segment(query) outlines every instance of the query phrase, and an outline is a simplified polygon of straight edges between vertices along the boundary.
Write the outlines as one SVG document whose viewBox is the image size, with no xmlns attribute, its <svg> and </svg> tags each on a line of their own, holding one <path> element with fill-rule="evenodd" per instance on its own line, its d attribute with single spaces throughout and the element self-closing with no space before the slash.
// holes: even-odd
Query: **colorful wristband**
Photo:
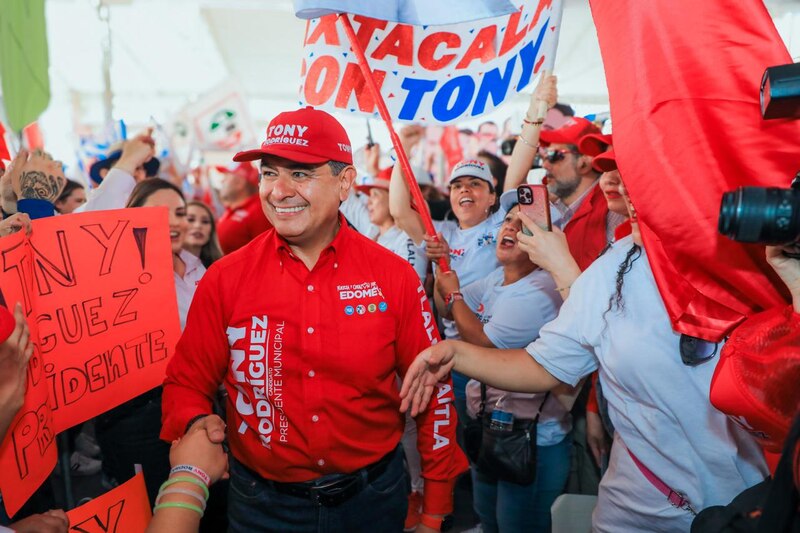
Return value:
<svg viewBox="0 0 800 533">
<path fill-rule="evenodd" d="M 172 468 L 170 472 L 170 475 L 178 473 L 185 472 L 193 474 L 200 478 L 207 486 L 211 484 L 210 479 L 207 473 L 198 467 L 184 464 L 185 465 L 177 465 Z"/>
<path fill-rule="evenodd" d="M 154 513 L 160 509 L 167 508 L 179 508 L 191 510 L 196 511 L 200 516 L 202 518 L 204 514 L 203 510 L 199 507 L 195 505 L 190 503 L 180 502 L 168 502 L 166 503 L 158 504 L 153 508 Z"/>
<path fill-rule="evenodd" d="M 203 511 L 205 511 L 207 503 L 205 498 L 199 494 L 193 491 L 185 489 L 177 488 L 170 488 L 159 492 L 156 498 L 155 504 L 158 505 L 163 496 L 174 494 L 181 494 L 195 498 L 199 501 Z"/>
<path fill-rule="evenodd" d="M 194 484 L 202 488 L 206 499 L 210 498 L 209 497 L 209 491 L 208 486 L 199 479 L 193 477 L 185 476 L 181 476 L 179 477 L 171 478 L 165 481 L 161 486 L 159 490 L 162 491 L 167 487 L 180 482 L 186 482 Z"/>
</svg>

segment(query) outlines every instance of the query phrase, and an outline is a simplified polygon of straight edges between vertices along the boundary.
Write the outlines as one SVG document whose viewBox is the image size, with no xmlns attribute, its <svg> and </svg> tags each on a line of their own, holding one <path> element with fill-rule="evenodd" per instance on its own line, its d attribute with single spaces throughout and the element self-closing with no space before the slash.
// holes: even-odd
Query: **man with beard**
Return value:
<svg viewBox="0 0 800 533">
<path fill-rule="evenodd" d="M 543 166 L 546 171 L 547 184 L 555 209 L 562 215 L 553 221 L 554 225 L 564 229 L 571 253 L 582 270 L 586 269 L 605 247 L 607 243 L 605 227 L 608 209 L 603 193 L 597 185 L 600 175 L 592 166 L 592 157 L 579 151 L 579 141 L 586 135 L 600 133 L 599 129 L 588 120 L 578 117 L 571 117 L 558 129 L 541 131 L 539 142 Z"/>
</svg>

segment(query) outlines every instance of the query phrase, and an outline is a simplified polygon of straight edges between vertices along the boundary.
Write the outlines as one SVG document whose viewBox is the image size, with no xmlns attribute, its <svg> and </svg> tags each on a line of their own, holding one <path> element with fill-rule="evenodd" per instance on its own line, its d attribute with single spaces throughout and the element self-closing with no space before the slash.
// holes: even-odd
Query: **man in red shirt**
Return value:
<svg viewBox="0 0 800 533">
<path fill-rule="evenodd" d="M 259 182 L 259 171 L 249 162 L 242 162 L 232 168 L 222 167 L 216 167 L 224 175 L 220 192 L 220 199 L 227 208 L 217 223 L 217 231 L 221 248 L 227 254 L 239 249 L 257 236 L 271 227 L 262 209 L 258 194 Z"/>
<path fill-rule="evenodd" d="M 404 424 L 395 376 L 403 375 L 418 352 L 439 340 L 425 293 L 413 268 L 406 261 L 349 228 L 337 209 L 348 195 L 356 174 L 348 136 L 338 121 L 325 112 L 308 108 L 279 114 L 269 125 L 262 148 L 236 154 L 235 161 L 261 160 L 260 196 L 263 208 L 274 227 L 238 251 L 212 264 L 198 287 L 181 340 L 167 370 L 163 400 L 163 439 L 173 440 L 194 424 L 204 427 L 212 441 L 222 441 L 223 422 L 211 412 L 211 401 L 220 382 L 228 389 L 228 437 L 232 458 L 228 514 L 231 531 L 401 531 L 406 516 L 407 484 L 400 444 Z M 451 511 L 454 480 L 468 465 L 455 440 L 456 419 L 451 382 L 439 383 L 434 407 L 417 417 L 418 442 L 425 482 L 422 525 L 416 531 L 438 531 L 443 516 Z"/>
</svg>

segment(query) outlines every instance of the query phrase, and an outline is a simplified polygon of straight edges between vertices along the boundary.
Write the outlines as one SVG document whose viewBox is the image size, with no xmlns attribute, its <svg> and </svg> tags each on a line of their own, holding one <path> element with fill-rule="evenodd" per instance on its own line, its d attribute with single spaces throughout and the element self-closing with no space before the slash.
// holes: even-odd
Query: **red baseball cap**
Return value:
<svg viewBox="0 0 800 533">
<path fill-rule="evenodd" d="M 226 174 L 232 174 L 240 176 L 247 180 L 251 184 L 255 186 L 259 186 L 259 171 L 249 162 L 242 162 L 236 165 L 230 167 L 220 166 L 215 166 L 215 169 L 220 172 Z"/>
<path fill-rule="evenodd" d="M 542 130 L 540 134 L 539 144 L 544 147 L 554 144 L 570 144 L 578 146 L 582 138 L 589 134 L 599 134 L 602 132 L 595 124 L 584 118 L 578 117 L 570 117 L 560 128 L 552 130 Z"/>
<path fill-rule="evenodd" d="M 792 317 L 794 311 L 790 305 L 771 309 L 752 316 L 736 328 L 722 350 L 711 381 L 710 390 L 710 401 L 716 408 L 732 417 L 747 429 L 769 452 L 780 452 L 797 410 L 797 376 L 800 369 L 800 360 L 797 356 L 797 341 L 800 331 Z"/>
<path fill-rule="evenodd" d="M 353 165 L 352 150 L 349 138 L 343 126 L 331 115 L 326 112 L 309 107 L 302 109 L 280 113 L 270 122 L 266 130 L 266 138 L 260 148 L 237 153 L 232 160 L 237 162 L 258 160 L 267 155 L 273 155 L 296 162 L 313 164 L 336 161 Z"/>
<path fill-rule="evenodd" d="M 594 169 L 600 172 L 609 172 L 618 169 L 613 148 L 594 157 L 592 163 Z"/>
<path fill-rule="evenodd" d="M 582 154 L 594 157 L 606 151 L 611 144 L 612 146 L 612 134 L 605 134 L 593 133 L 587 135 L 580 139 L 578 146 L 579 150 Z"/>
</svg>

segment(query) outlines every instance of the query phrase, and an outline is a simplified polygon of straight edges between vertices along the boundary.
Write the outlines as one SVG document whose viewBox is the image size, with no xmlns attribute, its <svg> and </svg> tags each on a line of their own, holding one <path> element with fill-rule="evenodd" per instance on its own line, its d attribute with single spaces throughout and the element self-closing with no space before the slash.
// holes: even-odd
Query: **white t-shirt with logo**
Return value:
<svg viewBox="0 0 800 533">
<path fill-rule="evenodd" d="M 456 221 L 451 220 L 439 221 L 434 221 L 434 225 L 437 232 L 441 232 L 450 249 L 450 266 L 457 273 L 461 288 L 487 276 L 499 266 L 496 256 L 497 234 L 507 212 L 501 208 L 481 223 L 469 229 L 461 229 Z M 458 332 L 453 321 L 443 319 L 446 339 L 459 339 Z"/>
<path fill-rule="evenodd" d="M 540 328 L 557 316 L 562 299 L 555 289 L 555 283 L 549 273 L 541 269 L 535 270 L 523 278 L 509 285 L 503 285 L 504 277 L 502 266 L 485 277 L 461 289 L 465 303 L 473 310 L 483 325 L 483 332 L 497 348 L 506 349 L 523 348 L 538 337 Z M 562 441 L 572 427 L 571 415 L 556 398 L 551 395 L 543 407 L 537 430 L 537 444 L 541 446 L 555 445 Z M 486 412 L 491 412 L 502 397 L 504 410 L 513 413 L 517 419 L 534 419 L 546 394 L 513 393 L 487 386 Z M 466 391 L 469 411 L 474 418 L 479 410 L 481 395 L 479 381 L 469 380 Z"/>
<path fill-rule="evenodd" d="M 593 520 L 595 529 L 603 531 L 688 531 L 691 520 L 690 513 L 672 508 L 630 460 L 623 456 L 626 445 L 647 468 L 674 490 L 683 492 L 697 511 L 712 505 L 726 505 L 743 490 L 763 480 L 767 474 L 763 454 L 753 439 L 730 419 L 711 405 L 709 398 L 710 382 L 719 357 L 693 367 L 682 364 L 679 347 L 680 335 L 673 330 L 644 251 L 625 275 L 622 292 L 624 308 L 605 313 L 610 297 L 616 293 L 616 274 L 633 244 L 630 236 L 617 242 L 576 280 L 557 318 L 541 329 L 539 338 L 526 348 L 530 355 L 559 380 L 573 385 L 599 367 L 599 377 L 608 405 L 609 415 L 624 446 L 614 446 L 609 470 L 600 485 L 600 498 Z"/>
</svg>

